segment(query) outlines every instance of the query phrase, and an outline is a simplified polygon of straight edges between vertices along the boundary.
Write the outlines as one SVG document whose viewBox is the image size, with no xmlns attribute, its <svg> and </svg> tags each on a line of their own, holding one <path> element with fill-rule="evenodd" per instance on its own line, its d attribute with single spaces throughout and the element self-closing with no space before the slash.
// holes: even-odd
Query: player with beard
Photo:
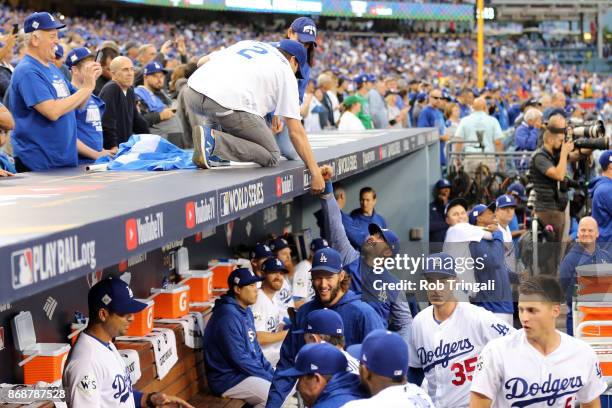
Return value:
<svg viewBox="0 0 612 408">
<path fill-rule="evenodd" d="M 370 224 L 368 228 L 369 234 L 361 248 L 361 253 L 354 249 L 350 243 L 342 223 L 340 209 L 334 196 L 331 180 L 333 173 L 332 168 L 328 166 L 323 166 L 322 173 L 327 186 L 320 197 L 323 211 L 324 223 L 329 234 L 329 245 L 341 253 L 342 261 L 351 278 L 351 288 L 355 293 L 363 295 L 363 299 L 377 311 L 388 329 L 401 335 L 407 343 L 409 343 L 412 321 L 412 313 L 404 291 L 398 290 L 375 289 L 381 281 L 387 283 L 398 282 L 398 279 L 385 269 L 381 272 L 375 271 L 373 267 L 376 259 L 394 257 L 399 253 L 399 239 L 393 231 L 382 228 L 376 224 Z"/>
<path fill-rule="evenodd" d="M 312 301 L 306 303 L 298 309 L 292 330 L 285 339 L 281 348 L 280 358 L 274 376 L 268 397 L 267 408 L 280 408 L 296 383 L 296 379 L 282 374 L 281 373 L 293 366 L 297 353 L 305 343 L 303 334 L 306 327 L 306 318 L 311 311 L 324 308 L 328 308 L 335 311 L 341 316 L 345 330 L 344 334 L 347 346 L 361 343 L 367 334 L 373 330 L 384 328 L 383 322 L 375 310 L 366 303 L 361 301 L 359 296 L 349 289 L 351 278 L 343 268 L 340 254 L 332 248 L 324 248 L 315 252 L 311 271 L 315 297 Z"/>
</svg>

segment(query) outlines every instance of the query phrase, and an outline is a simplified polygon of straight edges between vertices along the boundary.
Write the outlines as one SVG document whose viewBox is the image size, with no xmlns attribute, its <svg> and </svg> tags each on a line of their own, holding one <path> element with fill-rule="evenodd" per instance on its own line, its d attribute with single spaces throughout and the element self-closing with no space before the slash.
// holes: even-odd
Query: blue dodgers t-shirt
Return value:
<svg viewBox="0 0 612 408">
<path fill-rule="evenodd" d="M 444 135 L 446 131 L 446 126 L 445 122 L 444 115 L 440 110 L 428 105 L 421 112 L 418 119 L 417 127 L 431 127 L 438 128 L 440 137 Z M 442 166 L 446 165 L 445 148 L 446 142 L 440 141 L 440 162 Z"/>
<path fill-rule="evenodd" d="M 15 128 L 11 135 L 14 154 L 31 170 L 37 171 L 60 167 L 78 166 L 76 140 L 76 120 L 74 111 L 65 114 L 55 121 L 51 121 L 35 110 L 34 106 L 47 100 L 66 98 L 77 91 L 64 77 L 60 70 L 52 64 L 46 66 L 27 54 L 14 70 L 10 89 L 9 102 L 9 107 L 15 122 Z"/>
<path fill-rule="evenodd" d="M 105 108 L 105 103 L 98 97 L 92 94 L 84 107 L 77 109 L 76 113 L 77 133 L 77 138 L 83 143 L 89 147 L 99 152 L 103 150 L 103 135 L 102 118 Z M 93 163 L 95 160 L 79 155 L 79 164 L 86 164 Z"/>
</svg>

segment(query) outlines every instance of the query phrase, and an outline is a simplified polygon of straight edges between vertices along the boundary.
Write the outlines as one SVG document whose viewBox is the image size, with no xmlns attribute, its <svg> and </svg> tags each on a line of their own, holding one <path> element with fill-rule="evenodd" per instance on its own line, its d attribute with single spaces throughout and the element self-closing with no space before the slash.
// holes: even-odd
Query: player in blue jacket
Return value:
<svg viewBox="0 0 612 408">
<path fill-rule="evenodd" d="M 589 182 L 589 192 L 592 198 L 592 216 L 597 221 L 600 231 L 598 242 L 604 245 L 607 249 L 612 249 L 612 199 L 610 199 L 612 196 L 612 150 L 607 150 L 601 154 L 599 161 L 602 171 L 602 176 L 594 179 Z"/>
<path fill-rule="evenodd" d="M 353 210 L 350 215 L 353 220 L 353 224 L 360 232 L 359 236 L 352 239 L 349 235 L 350 243 L 359 251 L 369 235 L 368 229 L 370 224 L 376 224 L 383 228 L 387 228 L 387 224 L 383 216 L 375 211 L 376 200 L 377 198 L 376 191 L 371 187 L 365 187 L 360 190 L 359 197 L 360 207 Z"/>
<path fill-rule="evenodd" d="M 376 224 L 369 224 L 368 229 L 368 237 L 361 249 L 361 254 L 352 247 L 343 228 L 339 214 L 339 208 L 333 194 L 331 180 L 331 168 L 326 166 L 322 169 L 326 183 L 326 189 L 320 197 L 326 224 L 326 230 L 330 232 L 329 244 L 341 254 L 345 270 L 351 275 L 351 289 L 355 292 L 362 295 L 364 300 L 378 312 L 386 326 L 391 330 L 397 332 L 408 342 L 411 333 L 412 317 L 410 306 L 403 291 L 392 291 L 380 288 L 379 282 L 398 282 L 397 278 L 384 268 L 374 273 L 374 259 L 380 257 L 394 257 L 399 251 L 399 239 L 393 231 L 382 228 Z"/>
<path fill-rule="evenodd" d="M 346 371 L 347 367 L 347 359 L 342 351 L 328 343 L 306 344 L 296 356 L 295 367 L 285 370 L 280 374 L 291 377 L 299 378 L 297 388 L 304 401 L 305 405 L 311 408 L 336 408 L 341 407 L 350 401 L 367 397 L 365 390 L 360 387 L 360 380 L 358 375 Z"/>
<path fill-rule="evenodd" d="M 343 320 L 346 346 L 361 343 L 367 334 L 373 330 L 384 328 L 381 318 L 369 305 L 361 301 L 360 297 L 349 289 L 350 277 L 343 269 L 340 254 L 332 248 L 323 248 L 315 252 L 311 271 L 313 288 L 315 292 L 315 299 L 302 305 L 297 312 L 292 330 L 286 337 L 281 348 L 280 359 L 277 365 L 267 403 L 267 408 L 280 408 L 295 384 L 295 378 L 285 375 L 283 371 L 293 367 L 296 355 L 305 343 L 303 333 L 306 326 L 306 318 L 311 311 L 324 308 L 328 308 L 338 313 Z"/>
<path fill-rule="evenodd" d="M 257 298 L 257 283 L 263 280 L 247 268 L 238 268 L 231 273 L 228 278 L 228 293 L 216 300 L 212 316 L 206 327 L 204 335 L 204 359 L 209 387 L 213 394 L 229 398 L 241 399 L 256 407 L 264 407 L 273 373 L 273 368 L 265 358 L 257 339 L 253 316 L 249 306 L 255 303 Z"/>
</svg>

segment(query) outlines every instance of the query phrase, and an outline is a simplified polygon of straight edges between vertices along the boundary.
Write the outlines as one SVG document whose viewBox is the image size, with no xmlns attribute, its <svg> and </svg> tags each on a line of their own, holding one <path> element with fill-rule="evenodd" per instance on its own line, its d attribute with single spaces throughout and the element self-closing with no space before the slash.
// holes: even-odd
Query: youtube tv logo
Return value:
<svg viewBox="0 0 612 408">
<path fill-rule="evenodd" d="M 276 179 L 276 196 L 279 197 L 282 195 L 282 180 L 280 176 L 277 176 Z"/>
<path fill-rule="evenodd" d="M 138 245 L 138 240 L 137 223 L 135 218 L 131 218 L 126 221 L 125 225 L 126 247 L 129 251 L 136 249 Z"/>
<path fill-rule="evenodd" d="M 190 201 L 186 203 L 185 207 L 186 223 L 186 228 L 191 229 L 195 228 L 196 224 L 195 203 L 192 201 Z"/>
</svg>

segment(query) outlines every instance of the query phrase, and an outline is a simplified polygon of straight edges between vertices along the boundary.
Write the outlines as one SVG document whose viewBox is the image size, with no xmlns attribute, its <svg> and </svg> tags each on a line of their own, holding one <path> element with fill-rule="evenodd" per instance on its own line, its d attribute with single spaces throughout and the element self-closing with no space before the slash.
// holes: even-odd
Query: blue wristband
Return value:
<svg viewBox="0 0 612 408">
<path fill-rule="evenodd" d="M 325 188 L 323 192 L 323 194 L 329 194 L 333 193 L 333 185 L 331 181 L 327 181 L 325 184 Z"/>
</svg>

